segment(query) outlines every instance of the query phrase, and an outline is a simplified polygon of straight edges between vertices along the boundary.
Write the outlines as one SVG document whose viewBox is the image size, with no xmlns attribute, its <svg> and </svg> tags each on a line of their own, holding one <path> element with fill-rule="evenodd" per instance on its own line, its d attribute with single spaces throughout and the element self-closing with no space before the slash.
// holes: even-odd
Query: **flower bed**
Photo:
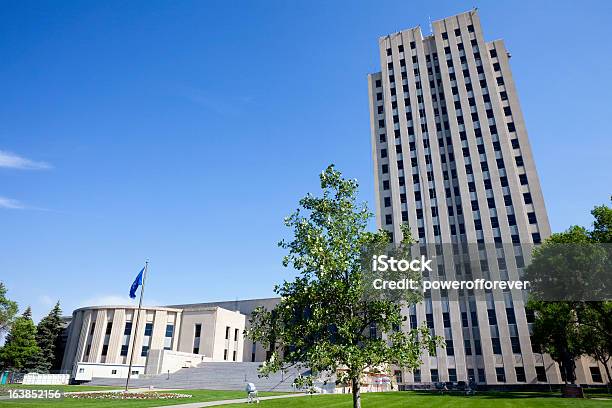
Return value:
<svg viewBox="0 0 612 408">
<path fill-rule="evenodd" d="M 64 397 L 75 399 L 100 399 L 133 400 L 145 400 L 168 399 L 177 399 L 190 398 L 193 396 L 188 394 L 172 393 L 150 392 L 91 392 L 85 393 L 66 393 Z"/>
</svg>

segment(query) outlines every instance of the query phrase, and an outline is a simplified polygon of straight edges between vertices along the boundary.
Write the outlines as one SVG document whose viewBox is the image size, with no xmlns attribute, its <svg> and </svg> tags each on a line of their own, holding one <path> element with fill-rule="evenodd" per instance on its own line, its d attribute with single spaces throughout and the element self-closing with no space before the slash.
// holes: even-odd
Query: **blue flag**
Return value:
<svg viewBox="0 0 612 408">
<path fill-rule="evenodd" d="M 139 273 L 133 283 L 131 287 L 129 296 L 133 299 L 136 298 L 136 291 L 140 285 L 142 285 L 144 269 L 145 269 L 143 266 L 143 268 Z"/>
</svg>

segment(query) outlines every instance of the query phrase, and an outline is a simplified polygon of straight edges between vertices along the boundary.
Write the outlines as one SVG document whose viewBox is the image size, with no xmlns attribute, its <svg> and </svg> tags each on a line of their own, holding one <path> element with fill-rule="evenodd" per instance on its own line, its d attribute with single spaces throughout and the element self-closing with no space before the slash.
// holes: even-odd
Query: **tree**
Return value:
<svg viewBox="0 0 612 408">
<path fill-rule="evenodd" d="M 548 295 L 552 296 L 554 300 L 560 300 L 571 292 L 573 277 L 567 264 L 573 262 L 574 258 L 567 259 L 561 255 L 568 254 L 563 250 L 573 243 L 586 243 L 590 241 L 587 231 L 581 227 L 575 226 L 562 233 L 552 234 L 541 246 L 534 249 L 532 263 L 528 266 L 525 276 L 532 284 L 531 299 L 528 303 L 528 308 L 535 312 L 535 318 L 532 335 L 535 342 L 559 364 L 563 379 L 567 383 L 575 383 L 575 360 L 583 353 L 579 331 L 579 327 L 576 323 L 578 301 L 546 301 Z M 584 269 L 584 275 L 588 276 L 588 271 Z"/>
<path fill-rule="evenodd" d="M 612 290 L 611 283 L 610 257 L 611 257 L 610 247 L 592 241 L 589 232 L 584 227 L 574 226 L 563 232 L 551 235 L 544 243 L 533 250 L 533 259 L 526 271 L 525 278 L 530 282 L 532 297 L 542 300 L 551 301 L 570 301 L 581 302 L 606 299 Z"/>
<path fill-rule="evenodd" d="M 31 369 L 34 367 L 37 356 L 41 351 L 36 342 L 36 327 L 33 322 L 31 316 L 31 309 L 29 306 L 21 317 L 16 318 L 6 339 L 5 345 L 0 350 L 0 363 L 3 367 L 18 370 Z"/>
<path fill-rule="evenodd" d="M 17 302 L 12 301 L 6 297 L 7 290 L 3 282 L 0 282 L 0 339 L 3 334 L 7 332 L 11 325 L 18 310 Z"/>
<path fill-rule="evenodd" d="M 530 301 L 527 306 L 535 312 L 536 318 L 533 325 L 533 338 L 535 342 L 541 346 L 543 351 L 551 356 L 551 358 L 559 364 L 560 370 L 565 383 L 570 383 L 574 384 L 576 379 L 575 372 L 576 365 L 575 360 L 583 354 L 582 335 L 581 337 L 580 328 L 576 323 L 576 318 L 575 305 L 571 302 L 556 302 Z"/>
<path fill-rule="evenodd" d="M 610 372 L 609 363 L 612 358 L 612 301 L 602 301 L 600 302 L 587 302 L 578 312 L 578 318 L 580 322 L 585 328 L 585 346 L 586 352 L 597 360 L 604 366 L 608 380 L 608 386 L 612 385 L 612 376 Z M 592 241 L 603 245 L 612 244 L 612 208 L 604 205 L 594 207 L 591 213 L 594 217 L 593 228 L 589 234 Z"/>
<path fill-rule="evenodd" d="M 41 351 L 37 357 L 35 368 L 36 372 L 41 373 L 47 373 L 53 368 L 56 363 L 56 353 L 58 340 L 62 331 L 61 310 L 59 302 L 57 302 L 53 309 L 39 323 L 37 327 L 36 338 L 36 342 Z"/>
<path fill-rule="evenodd" d="M 591 213 L 594 217 L 593 230 L 589 233 L 594 242 L 604 243 L 612 243 L 612 208 L 604 205 L 594 207 Z"/>
<path fill-rule="evenodd" d="M 608 345 L 608 353 L 612 354 L 612 301 L 598 301 L 596 302 L 586 302 L 583 306 L 580 315 L 584 315 L 584 323 L 597 331 L 599 335 L 604 337 Z M 601 205 L 594 208 L 591 213 L 594 217 L 593 230 L 588 232 L 592 242 L 597 243 L 606 249 L 609 256 L 608 263 L 609 267 L 612 250 L 612 208 L 605 205 Z M 608 274 L 599 285 L 603 283 L 609 285 L 612 280 L 612 276 L 610 276 L 610 268 L 608 268 Z"/>
<path fill-rule="evenodd" d="M 612 376 L 610 371 L 609 364 L 612 359 L 612 352 L 609 336 L 601 330 L 600 326 L 603 319 L 598 308 L 587 306 L 579 310 L 578 321 L 581 327 L 582 346 L 585 353 L 591 356 L 604 366 L 609 388 L 612 384 Z M 604 313 L 608 316 L 612 313 L 612 302 L 603 302 Z"/>
<path fill-rule="evenodd" d="M 381 368 L 391 364 L 410 369 L 420 366 L 423 350 L 435 355 L 436 346 L 442 346 L 441 338 L 431 336 L 426 326 L 405 331 L 399 330 L 405 319 L 401 313 L 401 303 L 386 299 L 376 299 L 365 295 L 365 286 L 363 254 L 374 248 L 383 248 L 389 243 L 389 235 L 386 231 L 367 232 L 366 227 L 371 215 L 365 205 L 356 205 L 357 181 L 343 179 L 340 173 L 330 166 L 320 176 L 323 197 L 307 196 L 300 201 L 300 208 L 285 220 L 285 225 L 293 229 L 293 238 L 290 242 L 282 241 L 278 245 L 289 251 L 282 261 L 285 267 L 292 266 L 299 273 L 295 280 L 276 286 L 274 291 L 282 298 L 274 310 L 256 309 L 251 316 L 251 327 L 248 332 L 249 337 L 271 349 L 270 357 L 262 367 L 262 374 L 278 371 L 293 365 L 306 365 L 314 373 L 337 373 L 339 382 L 351 384 L 354 408 L 361 407 L 360 380 L 365 370 Z M 411 244 L 411 237 L 405 227 L 403 245 Z M 405 300 L 414 303 L 420 299 L 410 291 Z M 310 384 L 311 377 L 298 379 L 300 384 Z M 384 336 L 370 334 L 371 326 Z"/>
<path fill-rule="evenodd" d="M 535 311 L 535 317 L 533 337 L 536 342 L 557 361 L 566 382 L 575 383 L 575 359 L 584 354 L 590 355 L 603 364 L 610 381 L 610 373 L 607 365 L 612 354 L 612 304 L 610 300 L 612 275 L 612 208 L 603 205 L 595 207 L 591 213 L 594 217 L 593 230 L 574 225 L 564 232 L 554 234 L 533 251 L 533 259 L 526 272 L 525 277 L 532 285 L 531 299 L 527 307 Z"/>
</svg>

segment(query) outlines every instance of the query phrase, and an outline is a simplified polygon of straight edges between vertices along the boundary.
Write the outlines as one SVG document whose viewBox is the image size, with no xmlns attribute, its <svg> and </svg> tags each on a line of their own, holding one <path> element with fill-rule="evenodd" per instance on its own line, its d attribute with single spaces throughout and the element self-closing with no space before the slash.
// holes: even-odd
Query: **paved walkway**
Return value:
<svg viewBox="0 0 612 408">
<path fill-rule="evenodd" d="M 246 404 L 246 398 L 239 398 L 241 399 L 223 400 L 191 403 L 172 405 L 167 405 L 163 408 L 199 408 L 216 406 L 232 404 Z M 266 400 L 281 399 L 285 398 L 302 397 L 309 394 L 300 393 L 298 394 L 288 394 L 275 396 L 261 397 L 259 399 L 263 401 Z M 189 390 L 185 390 L 186 394 Z"/>
</svg>

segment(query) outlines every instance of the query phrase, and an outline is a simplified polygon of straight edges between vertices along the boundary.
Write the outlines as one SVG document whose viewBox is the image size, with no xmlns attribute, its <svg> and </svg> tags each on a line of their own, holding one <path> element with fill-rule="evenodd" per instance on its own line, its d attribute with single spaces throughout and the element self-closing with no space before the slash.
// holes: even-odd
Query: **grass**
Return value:
<svg viewBox="0 0 612 408">
<path fill-rule="evenodd" d="M 404 408 L 408 407 L 433 408 L 451 407 L 456 408 L 478 408 L 501 407 L 505 408 L 542 407 L 558 408 L 569 407 L 612 407 L 612 398 L 608 401 L 588 399 L 564 399 L 553 393 L 524 393 L 514 392 L 496 393 L 492 392 L 480 393 L 474 396 L 462 396 L 440 395 L 423 392 L 389 392 L 385 393 L 368 393 L 362 394 L 362 408 Z M 352 399 L 350 395 L 315 395 L 313 396 L 265 401 L 261 401 L 257 408 L 352 408 Z M 244 406 L 242 403 L 223 406 L 228 408 Z"/>
<path fill-rule="evenodd" d="M 13 408 L 33 408 L 44 407 L 48 408 L 95 407 L 108 408 L 112 407 L 127 408 L 139 408 L 199 402 L 203 402 L 230 399 L 245 398 L 245 391 L 193 390 L 183 390 L 179 391 L 168 391 L 173 392 L 189 394 L 193 397 L 176 400 L 157 400 L 153 401 L 137 400 L 120 401 L 116 400 L 88 400 L 64 398 L 59 400 L 48 399 L 46 400 L 0 400 L 0 406 L 4 406 Z M 117 387 L 99 387 L 77 386 L 23 386 L 32 389 L 59 389 L 63 391 L 86 391 L 110 389 L 117 389 Z M 262 392 L 261 396 L 281 395 L 286 393 L 270 393 Z M 21 386 L 13 386 L 13 388 L 21 388 Z"/>
<path fill-rule="evenodd" d="M 367 393 L 362 395 L 362 402 L 363 408 L 403 408 L 412 406 L 416 407 L 431 408 L 451 407 L 456 408 L 478 408 L 501 407 L 505 408 L 542 407 L 546 408 L 583 407 L 612 407 L 612 396 L 608 394 L 593 394 L 591 398 L 611 398 L 607 401 L 588 398 L 581 400 L 560 398 L 557 393 L 511 392 L 500 393 L 494 392 L 483 392 L 471 397 L 462 396 L 440 395 L 424 392 L 389 392 L 385 393 Z M 241 391 L 184 390 L 179 392 L 191 394 L 193 398 L 177 400 L 138 401 L 96 400 L 80 400 L 64 399 L 60 400 L 0 401 L 0 406 L 25 408 L 44 407 L 50 408 L 77 407 L 107 407 L 132 408 L 149 407 L 240 398 L 245 398 L 245 393 Z M 267 401 L 262 401 L 256 408 L 352 408 L 351 395 L 315 395 Z M 66 391 L 85 390 L 93 387 L 73 386 L 67 386 Z M 223 406 L 228 408 L 245 407 L 244 403 Z M 261 396 L 278 395 L 283 393 L 260 393 Z"/>
<path fill-rule="evenodd" d="M 4 389 L 12 388 L 27 389 L 46 389 L 59 390 L 65 392 L 92 391 L 95 391 L 111 389 L 115 389 L 118 387 L 98 386 L 92 386 L 70 385 L 33 385 L 11 384 L 5 385 L 0 385 L 0 391 Z"/>
</svg>

